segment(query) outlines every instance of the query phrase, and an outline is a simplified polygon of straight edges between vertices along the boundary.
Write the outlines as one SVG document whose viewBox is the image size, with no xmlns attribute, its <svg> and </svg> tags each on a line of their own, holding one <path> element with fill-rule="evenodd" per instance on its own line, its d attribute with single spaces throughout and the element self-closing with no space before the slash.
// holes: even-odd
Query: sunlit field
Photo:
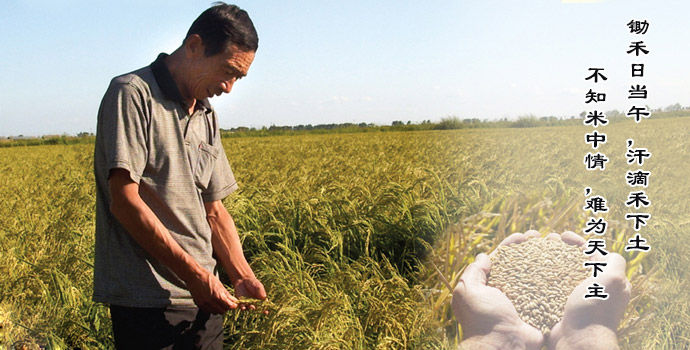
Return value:
<svg viewBox="0 0 690 350">
<path fill-rule="evenodd" d="M 449 309 L 450 292 L 465 267 L 478 253 L 491 251 L 507 234 L 535 229 L 545 233 L 569 230 L 581 233 L 588 215 L 583 211 L 585 186 L 609 200 L 609 250 L 619 252 L 628 260 L 628 276 L 633 284 L 633 297 L 618 333 L 622 349 L 690 349 L 689 238 L 690 214 L 684 201 L 689 197 L 690 117 L 615 123 L 598 129 L 610 138 L 599 150 L 610 158 L 605 171 L 587 171 L 582 160 L 591 149 L 583 140 L 592 127 L 578 126 L 336 134 L 233 138 L 222 140 L 241 189 L 223 201 L 236 221 L 249 263 L 267 288 L 269 315 L 231 311 L 225 316 L 227 349 L 452 349 L 462 334 Z M 113 347 L 107 307 L 91 303 L 95 197 L 92 169 L 93 144 L 0 148 L 0 327 L 0 349 L 34 343 L 51 349 L 73 348 L 92 349 Z M 652 172 L 647 193 L 652 203 L 650 224 L 640 231 L 652 248 L 648 253 L 624 252 L 625 242 L 636 233 L 623 214 L 636 211 L 623 205 L 631 188 L 626 185 L 625 172 L 641 168 Z M 626 164 L 626 141 L 630 137 L 654 154 L 642 167 Z"/>
</svg>

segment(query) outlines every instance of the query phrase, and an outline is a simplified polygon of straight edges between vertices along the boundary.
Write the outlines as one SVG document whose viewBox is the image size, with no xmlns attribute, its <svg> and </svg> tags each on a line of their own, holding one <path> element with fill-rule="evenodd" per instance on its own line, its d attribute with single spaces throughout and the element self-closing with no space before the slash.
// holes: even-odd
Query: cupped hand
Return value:
<svg viewBox="0 0 690 350">
<path fill-rule="evenodd" d="M 452 305 L 456 318 L 461 323 L 464 339 L 480 339 L 487 347 L 504 348 L 540 349 L 544 342 L 544 338 L 541 332 L 528 324 L 521 319 L 512 303 L 503 292 L 496 288 L 487 286 L 487 276 L 491 269 L 490 257 L 485 254 L 479 254 L 474 262 L 468 265 L 453 292 Z M 526 241 L 530 236 L 536 236 L 533 231 L 526 234 L 516 233 L 503 240 L 499 245 L 516 244 Z"/>
<path fill-rule="evenodd" d="M 267 296 L 265 289 L 262 283 L 256 278 L 252 277 L 253 278 L 240 279 L 235 281 L 234 285 L 235 289 L 235 293 L 238 298 L 244 297 L 256 299 L 261 300 L 266 300 Z M 246 310 L 248 307 L 251 311 L 255 309 L 255 306 L 251 304 L 240 303 L 241 310 Z M 269 314 L 268 310 L 263 310 L 264 314 Z"/>
<path fill-rule="evenodd" d="M 620 254 L 610 252 L 604 256 L 598 253 L 592 256 L 592 260 L 607 262 L 607 264 L 596 278 L 590 277 L 578 285 L 573 291 L 566 302 L 563 319 L 555 325 L 547 341 L 550 349 L 556 349 L 558 344 L 583 344 L 594 338 L 598 338 L 601 345 L 602 337 L 615 344 L 615 333 L 631 297 L 631 285 L 626 276 L 626 261 Z M 608 294 L 608 299 L 590 298 L 585 300 L 584 296 L 590 292 L 589 287 L 596 283 L 604 287 L 604 293 Z M 580 236 L 581 244 L 575 244 L 584 247 L 585 241 Z M 601 349 L 607 348 L 602 343 Z M 560 348 L 574 348 L 563 346 Z"/>
</svg>

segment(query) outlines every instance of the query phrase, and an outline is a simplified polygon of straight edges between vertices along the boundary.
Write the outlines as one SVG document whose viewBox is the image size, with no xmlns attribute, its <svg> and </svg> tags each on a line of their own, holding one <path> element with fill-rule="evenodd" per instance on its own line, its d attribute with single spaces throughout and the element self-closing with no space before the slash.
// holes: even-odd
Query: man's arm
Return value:
<svg viewBox="0 0 690 350">
<path fill-rule="evenodd" d="M 128 171 L 123 169 L 114 169 L 110 172 L 109 183 L 111 198 L 110 211 L 139 245 L 158 261 L 162 263 L 184 281 L 190 291 L 195 302 L 200 308 L 206 311 L 218 314 L 237 307 L 237 301 L 225 288 L 218 278 L 206 270 L 187 253 L 180 246 L 171 236 L 167 229 L 139 195 L 139 185 L 131 179 Z"/>
<path fill-rule="evenodd" d="M 238 297 L 243 296 L 264 300 L 267 296 L 263 286 L 256 278 L 244 255 L 237 231 L 234 221 L 220 199 L 215 201 L 205 203 L 208 221 L 212 231 L 212 241 L 214 252 L 235 287 L 235 293 Z"/>
</svg>

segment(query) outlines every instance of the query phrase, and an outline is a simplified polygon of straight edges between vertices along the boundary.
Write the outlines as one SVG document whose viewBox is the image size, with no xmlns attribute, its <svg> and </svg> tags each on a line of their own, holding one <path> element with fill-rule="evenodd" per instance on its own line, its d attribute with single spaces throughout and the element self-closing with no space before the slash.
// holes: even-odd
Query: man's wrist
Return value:
<svg viewBox="0 0 690 350">
<path fill-rule="evenodd" d="M 560 350 L 619 350 L 616 333 L 609 328 L 601 325 L 591 325 L 582 329 L 565 332 L 560 336 L 552 334 L 553 337 L 549 338 L 548 345 L 549 349 Z"/>
<path fill-rule="evenodd" d="M 242 276 L 240 276 L 237 278 L 231 280 L 231 281 L 234 287 L 235 286 L 242 281 L 251 280 L 256 278 L 253 272 L 251 270 L 250 272 Z"/>
<path fill-rule="evenodd" d="M 186 264 L 182 265 L 179 269 L 181 271 L 177 274 L 183 282 L 188 285 L 195 282 L 199 281 L 203 281 L 207 280 L 210 273 L 195 261 L 186 261 Z"/>
</svg>

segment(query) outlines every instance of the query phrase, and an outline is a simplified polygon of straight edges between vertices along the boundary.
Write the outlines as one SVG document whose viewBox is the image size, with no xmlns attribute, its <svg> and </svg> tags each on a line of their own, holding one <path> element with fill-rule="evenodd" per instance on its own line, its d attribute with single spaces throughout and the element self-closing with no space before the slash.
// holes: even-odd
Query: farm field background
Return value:
<svg viewBox="0 0 690 350">
<path fill-rule="evenodd" d="M 226 317 L 226 347 L 232 349 L 449 349 L 459 335 L 448 308 L 449 291 L 436 269 L 452 284 L 477 253 L 490 251 L 507 234 L 534 229 L 544 232 L 581 231 L 587 216 L 583 211 L 585 186 L 609 200 L 610 250 L 621 252 L 629 262 L 629 275 L 634 285 L 633 297 L 619 335 L 622 349 L 690 349 L 690 299 L 688 229 L 690 217 L 684 200 L 690 196 L 688 140 L 690 117 L 615 123 L 599 129 L 610 138 L 599 150 L 611 159 L 604 171 L 586 171 L 582 159 L 592 148 L 584 143 L 584 134 L 592 129 L 584 126 L 338 134 L 234 138 L 222 140 L 241 189 L 224 201 L 239 229 L 247 257 L 268 290 L 270 315 L 230 312 Z M 31 338 L 52 349 L 112 347 L 107 308 L 91 303 L 95 191 L 92 172 L 93 144 L 0 148 L 0 276 L 0 348 Z M 622 253 L 622 242 L 635 234 L 623 213 L 631 211 L 622 204 L 631 190 L 625 183 L 625 171 L 639 169 L 624 162 L 627 138 L 635 139 L 635 147 L 647 147 L 653 155 L 642 168 L 652 172 L 647 193 L 652 203 L 650 224 L 641 231 L 653 249 L 644 254 Z"/>
</svg>

